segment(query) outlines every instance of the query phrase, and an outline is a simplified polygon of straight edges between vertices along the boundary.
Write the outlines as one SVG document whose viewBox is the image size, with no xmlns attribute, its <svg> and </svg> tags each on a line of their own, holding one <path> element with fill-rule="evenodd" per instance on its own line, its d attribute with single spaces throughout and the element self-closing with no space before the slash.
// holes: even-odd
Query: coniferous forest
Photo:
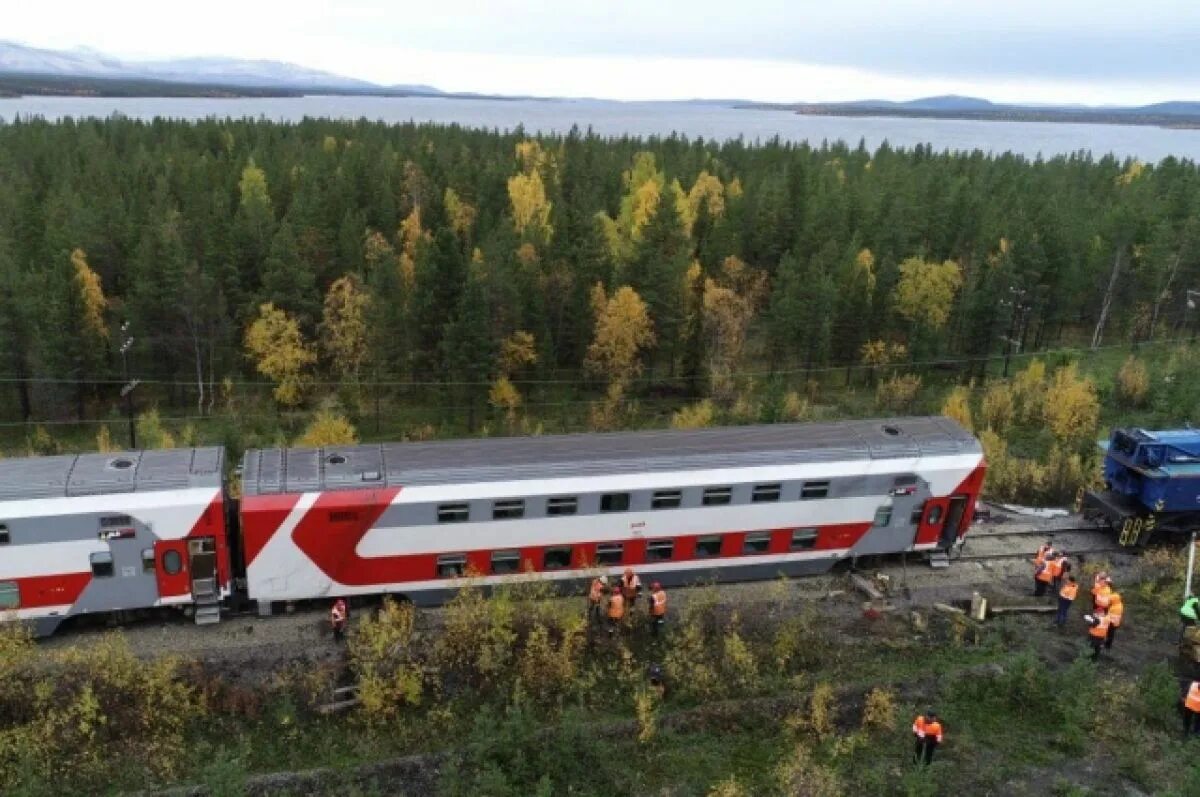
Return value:
<svg viewBox="0 0 1200 797">
<path fill-rule="evenodd" d="M 603 138 L 579 130 L 556 138 L 429 125 L 309 120 L 295 125 L 258 121 L 142 122 L 116 117 L 101 121 L 18 121 L 0 126 L 0 403 L 8 449 L 57 450 L 59 436 L 123 443 L 125 365 L 151 442 L 174 436 L 240 446 L 289 440 L 314 416 L 329 428 L 349 419 L 368 437 L 618 428 L 664 422 L 676 410 L 678 424 L 811 417 L 835 390 L 876 399 L 864 413 L 920 409 L 921 384 L 974 384 L 1019 370 L 1038 351 L 1138 346 L 1189 338 L 1198 324 L 1186 291 L 1200 288 L 1200 176 L 1194 163 L 1169 159 L 1154 165 L 1082 154 L 1033 161 L 1017 156 L 765 142 Z M 1196 406 L 1190 397 L 1170 409 L 1186 417 Z"/>
</svg>

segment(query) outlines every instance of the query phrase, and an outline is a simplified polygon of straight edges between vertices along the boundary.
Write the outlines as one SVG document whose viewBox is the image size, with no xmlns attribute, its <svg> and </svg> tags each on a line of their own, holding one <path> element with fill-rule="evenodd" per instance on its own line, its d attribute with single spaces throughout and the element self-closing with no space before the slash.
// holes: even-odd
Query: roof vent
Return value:
<svg viewBox="0 0 1200 797">
<path fill-rule="evenodd" d="M 333 454 L 328 456 L 326 462 L 331 465 L 340 465 L 344 464 L 348 461 L 345 456 L 341 454 Z"/>
<path fill-rule="evenodd" d="M 900 429 L 894 426 L 890 425 L 883 425 L 882 430 L 887 434 L 893 436 L 897 436 L 901 434 Z"/>
<path fill-rule="evenodd" d="M 109 461 L 108 466 L 109 467 L 116 470 L 123 470 L 131 468 L 134 464 L 132 460 L 125 458 L 117 458 Z"/>
</svg>

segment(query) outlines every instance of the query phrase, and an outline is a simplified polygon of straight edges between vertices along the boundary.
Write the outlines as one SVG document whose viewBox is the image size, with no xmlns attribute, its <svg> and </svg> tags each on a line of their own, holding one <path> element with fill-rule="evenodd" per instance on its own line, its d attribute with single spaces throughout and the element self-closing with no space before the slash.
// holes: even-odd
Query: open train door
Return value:
<svg viewBox="0 0 1200 797">
<path fill-rule="evenodd" d="M 154 545 L 156 568 L 156 579 L 160 598 L 174 598 L 191 595 L 191 580 L 189 568 L 188 540 L 159 540 Z"/>
<path fill-rule="evenodd" d="M 946 515 L 939 540 L 938 547 L 947 550 L 957 541 L 965 512 L 969 499 L 967 495 L 955 495 L 947 499 Z"/>
</svg>

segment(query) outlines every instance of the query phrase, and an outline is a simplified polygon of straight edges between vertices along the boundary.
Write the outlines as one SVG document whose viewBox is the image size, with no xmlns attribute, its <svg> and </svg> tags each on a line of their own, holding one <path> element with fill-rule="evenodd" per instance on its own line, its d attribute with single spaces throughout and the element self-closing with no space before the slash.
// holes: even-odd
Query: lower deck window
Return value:
<svg viewBox="0 0 1200 797">
<path fill-rule="evenodd" d="M 0 583 L 0 610 L 12 610 L 20 608 L 20 596 L 18 584 L 14 581 L 5 581 Z"/>
<path fill-rule="evenodd" d="M 90 559 L 91 569 L 94 576 L 99 577 L 110 577 L 114 575 L 114 571 L 113 558 L 111 552 L 105 551 L 91 554 Z"/>
<path fill-rule="evenodd" d="M 695 553 L 696 557 L 700 558 L 715 557 L 720 555 L 721 549 L 721 536 L 706 536 L 697 539 Z"/>
<path fill-rule="evenodd" d="M 560 547 L 547 548 L 544 553 L 543 563 L 544 569 L 551 570 L 568 568 L 571 563 L 571 554 L 572 550 L 570 546 L 562 546 Z"/>
<path fill-rule="evenodd" d="M 597 545 L 596 558 L 597 564 L 602 565 L 617 565 L 622 563 L 623 559 L 623 544 L 619 543 L 609 543 Z"/>
<path fill-rule="evenodd" d="M 510 551 L 501 551 L 493 552 L 491 556 L 491 572 L 494 574 L 506 574 L 519 572 L 520 566 L 520 551 L 512 550 Z"/>
<path fill-rule="evenodd" d="M 154 572 L 156 568 L 156 558 L 153 548 L 147 548 L 142 550 L 141 555 L 142 560 L 143 572 Z"/>
<path fill-rule="evenodd" d="M 877 527 L 885 527 L 890 525 L 892 517 L 892 506 L 882 506 L 877 509 L 874 520 L 873 525 Z"/>
<path fill-rule="evenodd" d="M 452 554 L 448 555 L 442 555 L 437 558 L 437 575 L 441 578 L 451 578 L 463 576 L 465 572 L 466 563 L 466 559 L 465 555 L 459 554 Z"/>
<path fill-rule="evenodd" d="M 770 532 L 752 532 L 745 535 L 743 549 L 743 553 L 748 554 L 756 554 L 765 553 L 769 550 L 771 537 Z"/>
<path fill-rule="evenodd" d="M 0 545 L 6 544 L 10 544 L 10 535 L 8 527 L 4 524 L 0 524 Z"/>
<path fill-rule="evenodd" d="M 796 551 L 814 549 L 817 543 L 819 534 L 818 529 L 814 528 L 802 528 L 793 530 L 790 545 L 790 551 Z"/>
<path fill-rule="evenodd" d="M 668 560 L 673 557 L 674 547 L 674 540 L 655 540 L 647 543 L 646 550 L 646 559 L 649 561 L 659 561 Z"/>
</svg>

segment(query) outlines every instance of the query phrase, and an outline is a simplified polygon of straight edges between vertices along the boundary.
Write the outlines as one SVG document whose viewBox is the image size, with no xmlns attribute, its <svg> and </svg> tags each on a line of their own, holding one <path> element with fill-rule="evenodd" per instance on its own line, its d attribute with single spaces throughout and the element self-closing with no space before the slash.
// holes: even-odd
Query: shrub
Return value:
<svg viewBox="0 0 1200 797">
<path fill-rule="evenodd" d="M 941 414 L 950 417 L 957 421 L 968 430 L 973 430 L 973 426 L 970 405 L 970 387 L 960 385 L 952 389 L 941 409 Z"/>
<path fill-rule="evenodd" d="M 319 410 L 300 437 L 295 441 L 295 445 L 314 448 L 328 446 L 353 445 L 358 442 L 357 434 L 352 424 L 343 416 L 327 408 Z"/>
<path fill-rule="evenodd" d="M 751 797 L 751 793 L 737 781 L 736 777 L 731 775 L 727 778 L 713 785 L 705 797 Z"/>
<path fill-rule="evenodd" d="M 498 591 L 488 600 L 478 587 L 468 585 L 463 587 L 445 607 L 443 632 L 435 644 L 433 653 L 434 663 L 448 678 L 452 676 L 463 683 L 485 690 L 502 686 L 511 672 L 511 664 L 517 636 L 513 629 L 514 613 L 513 603 L 506 592 Z"/>
<path fill-rule="evenodd" d="M 1116 394 L 1119 402 L 1125 407 L 1140 407 L 1145 404 L 1149 393 L 1149 376 L 1145 365 L 1131 354 L 1124 362 L 1117 373 L 1116 382 Z"/>
<path fill-rule="evenodd" d="M 637 690 L 634 697 L 634 706 L 638 729 L 638 741 L 644 744 L 653 740 L 657 731 L 658 703 L 658 695 L 654 690 L 643 687 Z"/>
<path fill-rule="evenodd" d="M 811 416 L 811 407 L 808 399 L 803 398 L 795 391 L 789 391 L 784 397 L 781 409 L 782 420 L 793 422 L 808 420 Z"/>
<path fill-rule="evenodd" d="M 864 730 L 890 731 L 895 727 L 896 717 L 896 700 L 895 693 L 890 690 L 881 688 L 875 688 L 866 695 L 861 725 Z"/>
<path fill-rule="evenodd" d="M 826 682 L 821 682 L 816 685 L 810 698 L 810 704 L 807 724 L 810 731 L 819 739 L 825 739 L 835 734 L 835 726 L 836 696 L 832 685 Z"/>
<path fill-rule="evenodd" d="M 715 412 L 713 401 L 706 399 L 682 408 L 673 414 L 671 421 L 671 427 L 675 429 L 697 429 L 711 426 L 714 422 Z"/>
<path fill-rule="evenodd" d="M 760 685 L 760 678 L 757 659 L 745 640 L 739 633 L 737 627 L 737 619 L 736 614 L 731 620 L 722 640 L 722 650 L 723 654 L 721 662 L 725 675 L 726 681 L 738 691 L 747 692 L 755 690 Z"/>
<path fill-rule="evenodd" d="M 1033 421 L 1041 416 L 1046 392 L 1046 366 L 1041 360 L 1035 359 L 1013 378 L 1011 386 L 1015 419 L 1023 423 Z"/>
<path fill-rule="evenodd" d="M 921 386 L 921 377 L 913 374 L 906 375 L 896 375 L 881 383 L 877 389 L 876 398 L 877 405 L 882 409 L 894 411 L 905 411 L 911 407 Z"/>
<path fill-rule="evenodd" d="M 579 674 L 580 657 L 583 647 L 583 619 L 579 619 L 576 627 L 570 628 L 555 642 L 548 627 L 540 624 L 535 626 L 527 636 L 517 662 L 518 675 L 520 682 L 536 701 L 544 705 L 555 704 L 572 692 Z"/>
<path fill-rule="evenodd" d="M 424 688 L 422 671 L 412 652 L 414 611 L 411 605 L 386 598 L 375 617 L 365 617 L 357 626 L 347 642 L 351 666 L 358 678 L 361 716 L 370 724 L 382 724 L 395 720 L 405 707 L 420 704 Z"/>
<path fill-rule="evenodd" d="M 840 797 L 847 792 L 836 771 L 818 762 L 804 744 L 798 744 L 792 754 L 781 762 L 776 771 L 776 779 L 783 794 L 807 797 Z"/>
<path fill-rule="evenodd" d="M 1011 426 L 1016 410 L 1016 402 L 1013 388 L 1002 382 L 993 382 L 988 385 L 983 397 L 981 411 L 985 427 L 994 431 L 998 434 L 1002 434 Z"/>
<path fill-rule="evenodd" d="M 138 415 L 136 423 L 136 435 L 139 443 L 143 448 L 166 449 L 174 448 L 176 444 L 175 438 L 163 425 L 157 408 L 152 408 Z"/>
<path fill-rule="evenodd" d="M 1044 402 L 1043 417 L 1050 431 L 1062 446 L 1077 447 L 1095 436 L 1099 419 L 1099 401 L 1093 381 L 1078 375 L 1076 366 L 1072 364 L 1057 370 Z"/>
</svg>

